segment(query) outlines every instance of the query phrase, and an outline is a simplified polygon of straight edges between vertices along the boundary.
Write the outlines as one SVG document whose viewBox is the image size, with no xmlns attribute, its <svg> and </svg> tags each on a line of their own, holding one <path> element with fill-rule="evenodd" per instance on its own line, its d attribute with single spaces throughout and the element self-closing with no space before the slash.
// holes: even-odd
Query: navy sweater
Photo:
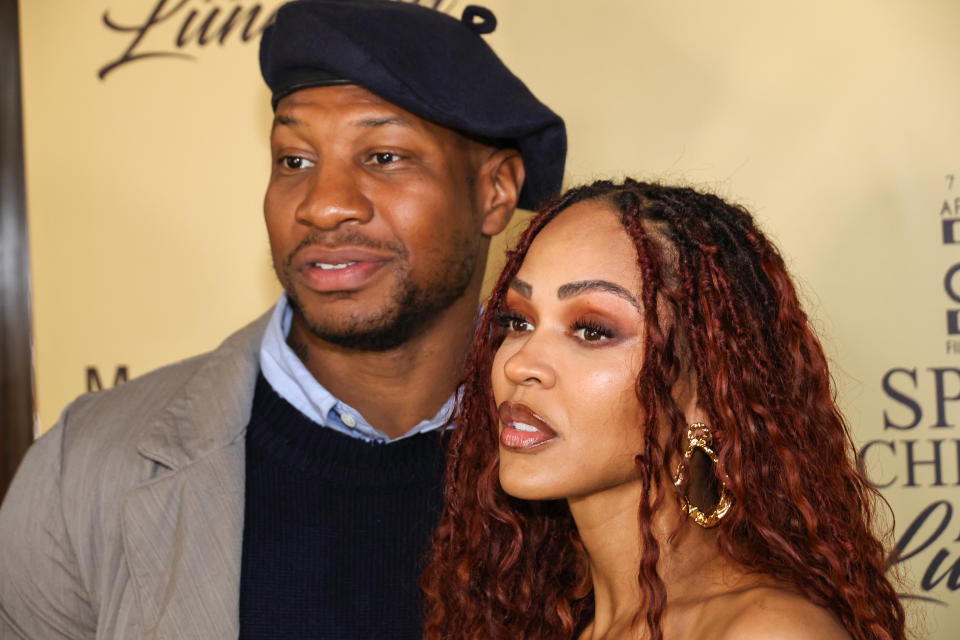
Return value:
<svg viewBox="0 0 960 640">
<path fill-rule="evenodd" d="M 281 639 L 286 640 L 421 639 L 422 601 L 419 582 L 430 537 L 442 507 L 443 455 L 439 432 L 413 436 L 390 444 L 365 442 L 315 424 L 277 394 L 261 375 L 257 383 L 246 439 L 246 487 L 240 597 L 241 640 Z"/>
</svg>

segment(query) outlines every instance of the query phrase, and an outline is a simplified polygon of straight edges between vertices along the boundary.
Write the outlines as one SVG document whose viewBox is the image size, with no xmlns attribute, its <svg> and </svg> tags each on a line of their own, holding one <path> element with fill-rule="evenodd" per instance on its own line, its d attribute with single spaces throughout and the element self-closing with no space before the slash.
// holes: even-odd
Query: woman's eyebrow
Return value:
<svg viewBox="0 0 960 640">
<path fill-rule="evenodd" d="M 564 299 L 594 290 L 604 291 L 618 296 L 627 301 L 639 311 L 642 309 L 637 301 L 628 291 L 619 285 L 608 281 L 600 280 L 588 280 L 586 281 L 580 281 L 564 284 L 557 289 L 557 295 L 558 299 Z"/>
<path fill-rule="evenodd" d="M 509 284 L 508 287 L 524 297 L 528 299 L 532 297 L 532 286 L 519 278 L 513 278 Z"/>
</svg>

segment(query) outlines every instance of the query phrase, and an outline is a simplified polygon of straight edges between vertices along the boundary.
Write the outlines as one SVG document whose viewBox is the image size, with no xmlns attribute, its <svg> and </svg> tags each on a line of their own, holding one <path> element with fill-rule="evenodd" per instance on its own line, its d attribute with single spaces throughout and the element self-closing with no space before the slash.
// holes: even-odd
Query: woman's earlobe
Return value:
<svg viewBox="0 0 960 640">
<path fill-rule="evenodd" d="M 708 417 L 702 409 L 699 404 L 697 389 L 697 378 L 694 373 L 690 372 L 681 376 L 674 385 L 673 390 L 673 396 L 674 400 L 686 419 L 687 424 L 709 422 Z"/>
</svg>

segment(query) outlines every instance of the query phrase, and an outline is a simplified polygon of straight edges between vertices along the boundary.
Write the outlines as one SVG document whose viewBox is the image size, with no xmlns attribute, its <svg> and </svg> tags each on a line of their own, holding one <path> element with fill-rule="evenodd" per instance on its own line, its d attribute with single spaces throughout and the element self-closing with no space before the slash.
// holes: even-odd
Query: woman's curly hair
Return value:
<svg viewBox="0 0 960 640">
<path fill-rule="evenodd" d="M 560 212 L 580 201 L 596 201 L 618 212 L 623 227 L 636 245 L 642 285 L 644 353 L 635 388 L 644 411 L 644 450 L 635 460 L 648 497 L 637 506 L 642 555 L 637 577 L 643 599 L 637 606 L 652 638 L 659 639 L 667 592 L 657 570 L 660 546 L 651 529 L 652 514 L 678 490 L 668 480 L 685 441 L 686 423 L 670 392 L 685 370 L 694 372 L 699 406 L 711 424 L 719 457 L 716 472 L 734 498 L 734 506 L 716 528 L 719 552 L 754 572 L 771 576 L 834 613 L 855 640 L 904 638 L 904 611 L 886 574 L 885 549 L 873 532 L 876 504 L 885 504 L 856 467 L 852 440 L 834 399 L 826 358 L 801 306 L 781 256 L 743 208 L 696 190 L 627 180 L 620 184 L 605 180 L 569 191 L 542 209 L 519 239 L 483 311 L 465 372 L 464 394 L 450 438 L 444 509 L 422 584 L 427 598 L 426 639 L 569 639 L 593 619 L 591 577 L 576 527 L 564 501 L 523 501 L 504 494 L 498 479 L 498 421 L 490 380 L 493 357 L 504 335 L 495 315 L 535 236 Z"/>
</svg>

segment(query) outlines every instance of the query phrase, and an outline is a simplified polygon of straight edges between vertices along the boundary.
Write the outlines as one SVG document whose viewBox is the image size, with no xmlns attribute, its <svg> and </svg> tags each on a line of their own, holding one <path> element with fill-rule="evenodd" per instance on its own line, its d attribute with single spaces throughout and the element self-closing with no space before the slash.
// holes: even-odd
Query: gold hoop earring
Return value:
<svg viewBox="0 0 960 640">
<path fill-rule="evenodd" d="M 718 457 L 713 448 L 713 439 L 711 429 L 704 423 L 692 423 L 687 430 L 687 446 L 682 459 L 678 465 L 673 484 L 679 488 L 684 478 L 684 465 L 690 461 L 695 450 L 699 448 L 711 459 L 715 466 L 718 462 Z M 705 513 L 690 502 L 686 495 L 680 494 L 678 497 L 681 509 L 699 525 L 704 528 L 710 528 L 716 526 L 723 517 L 727 515 L 733 502 L 733 498 L 726 489 L 726 485 L 720 480 L 720 498 L 714 510 L 710 514 Z"/>
</svg>

